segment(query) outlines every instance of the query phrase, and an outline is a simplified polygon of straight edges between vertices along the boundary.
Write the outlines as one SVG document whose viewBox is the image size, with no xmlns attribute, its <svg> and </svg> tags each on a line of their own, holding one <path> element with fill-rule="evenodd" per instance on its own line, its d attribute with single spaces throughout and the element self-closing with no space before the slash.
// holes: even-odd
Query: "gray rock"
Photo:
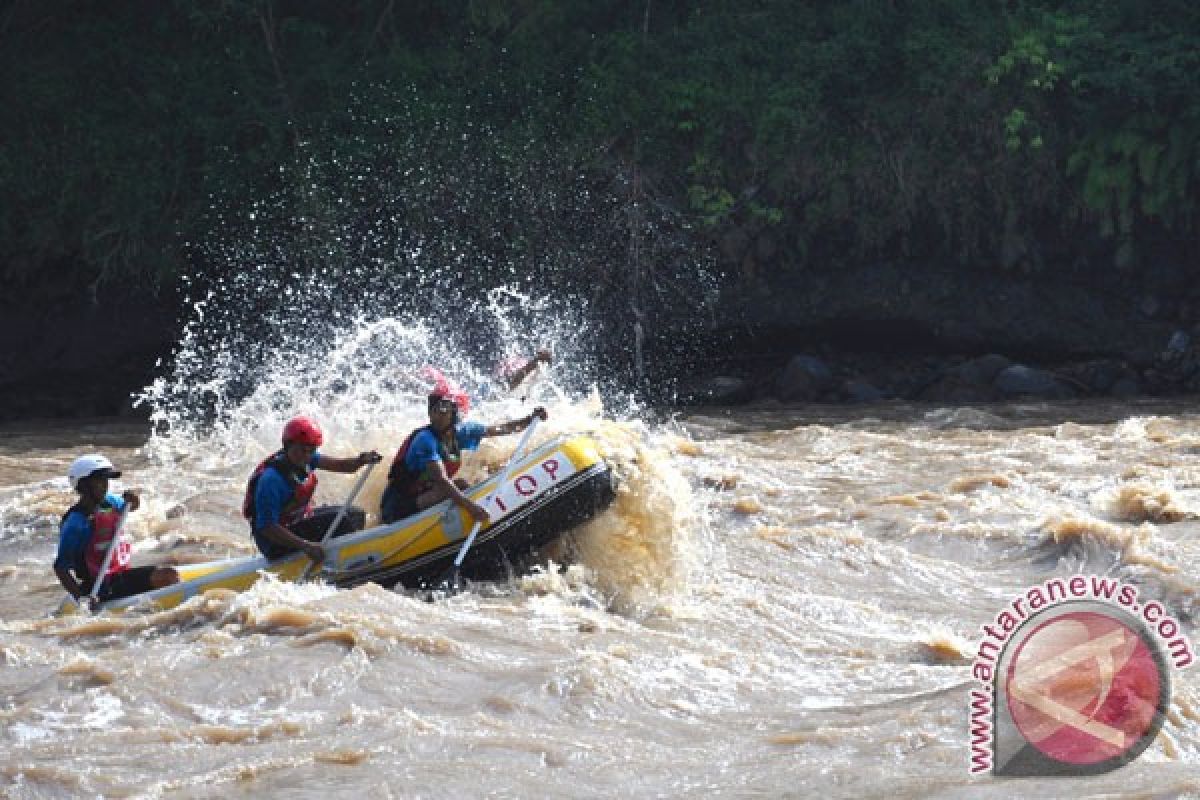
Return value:
<svg viewBox="0 0 1200 800">
<path fill-rule="evenodd" d="M 1111 390 L 1117 382 L 1125 378 L 1131 377 L 1131 370 L 1118 362 L 1099 362 L 1086 372 L 1084 377 L 1091 388 L 1098 392 L 1106 392 Z"/>
<path fill-rule="evenodd" d="M 786 401 L 808 401 L 815 400 L 833 384 L 833 376 L 831 370 L 821 359 L 807 355 L 797 355 L 790 360 L 777 380 L 777 394 L 780 399 Z"/>
<path fill-rule="evenodd" d="M 1143 394 L 1143 388 L 1139 379 L 1135 376 L 1130 375 L 1121 378 L 1114 382 L 1108 391 L 1112 396 L 1120 398 L 1125 398 L 1137 396 Z"/>
<path fill-rule="evenodd" d="M 1110 359 L 1094 359 L 1064 366 L 1057 370 L 1056 374 L 1059 378 L 1075 385 L 1088 393 L 1106 394 L 1118 380 L 1131 376 L 1136 378 L 1136 372 L 1122 362 Z"/>
<path fill-rule="evenodd" d="M 1018 364 L 1014 364 L 1001 371 L 996 377 L 994 383 L 995 388 L 1003 394 L 1009 396 L 1029 396 L 1060 399 L 1072 397 L 1076 394 L 1072 387 L 1051 373 L 1044 370 L 1037 369 Z"/>
<path fill-rule="evenodd" d="M 963 403 L 990 402 L 998 399 L 996 390 L 989 385 L 982 385 L 966 382 L 959 376 L 951 371 L 924 387 L 915 395 L 915 399 L 927 402 L 952 403 L 956 404 Z"/>
<path fill-rule="evenodd" d="M 984 386 L 992 384 L 998 374 L 1013 363 L 1007 358 L 998 354 L 990 354 L 969 360 L 959 365 L 953 372 L 964 382 L 971 385 Z"/>
<path fill-rule="evenodd" d="M 749 402 L 753 397 L 753 387 L 748 381 L 742 378 L 730 376 L 714 376 L 693 382 L 686 383 L 681 387 L 680 394 L 682 402 L 696 404 L 735 405 Z"/>
<path fill-rule="evenodd" d="M 880 402 L 885 399 L 883 392 L 868 382 L 860 379 L 852 379 L 845 382 L 843 386 L 843 392 L 848 402 L 868 404 Z"/>
<path fill-rule="evenodd" d="M 1185 331 L 1177 330 L 1171 335 L 1166 347 L 1166 352 L 1181 354 L 1187 350 L 1191 344 L 1191 338 Z"/>
</svg>

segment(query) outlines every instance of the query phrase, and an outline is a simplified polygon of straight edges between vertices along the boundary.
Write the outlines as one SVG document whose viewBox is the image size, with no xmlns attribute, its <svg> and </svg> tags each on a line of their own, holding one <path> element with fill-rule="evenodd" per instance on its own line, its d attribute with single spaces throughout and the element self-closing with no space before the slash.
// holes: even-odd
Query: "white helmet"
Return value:
<svg viewBox="0 0 1200 800">
<path fill-rule="evenodd" d="M 112 478 L 120 477 L 122 472 L 114 470 L 112 463 L 105 457 L 99 454 L 87 454 L 76 459 L 69 468 L 67 474 L 68 480 L 73 489 L 78 489 L 79 481 L 100 472 L 104 473 L 103 477 Z"/>
</svg>

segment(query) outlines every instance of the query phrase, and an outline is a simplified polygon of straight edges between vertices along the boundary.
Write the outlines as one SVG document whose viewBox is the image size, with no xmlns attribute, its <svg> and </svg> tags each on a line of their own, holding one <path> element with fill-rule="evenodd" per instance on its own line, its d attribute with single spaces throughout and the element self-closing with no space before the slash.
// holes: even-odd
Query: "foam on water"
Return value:
<svg viewBox="0 0 1200 800">
<path fill-rule="evenodd" d="M 532 448 L 562 434 L 585 433 L 593 437 L 620 481 L 615 507 L 578 531 L 555 556 L 583 564 L 593 585 L 613 608 L 632 614 L 644 613 L 671 595 L 688 591 L 689 564 L 696 560 L 695 534 L 704 526 L 690 488 L 674 464 L 668 428 L 641 422 L 644 410 L 629 397 L 596 384 L 594 367 L 577 341 L 587 330 L 579 315 L 507 286 L 490 293 L 473 311 L 485 313 L 496 336 L 484 352 L 466 349 L 432 320 L 413 315 L 357 316 L 337 321 L 321 339 L 288 330 L 270 332 L 279 343 L 252 371 L 232 356 L 241 332 L 229 331 L 225 345 L 200 348 L 191 340 L 198 328 L 188 328 L 172 374 L 158 379 L 142 396 L 153 408 L 154 432 L 146 447 L 158 483 L 176 484 L 151 506 L 155 520 L 174 504 L 212 505 L 212 491 L 225 493 L 224 509 L 235 507 L 242 482 L 259 460 L 278 447 L 278 434 L 286 420 L 301 412 L 317 418 L 325 433 L 324 453 L 341 456 L 375 448 L 389 460 L 408 431 L 427 423 L 425 397 L 431 385 L 424 368 L 433 366 L 472 395 L 470 418 L 492 423 L 523 416 L 536 403 L 550 412 L 528 446 Z M 462 475 L 472 483 L 500 470 L 509 459 L 519 436 L 489 438 L 464 460 Z M 519 354 L 529 357 L 537 347 L 550 347 L 556 359 L 511 392 L 493 376 L 495 362 Z M 386 469 L 375 469 L 355 502 L 369 511 L 368 524 L 374 523 L 386 480 Z M 321 472 L 320 502 L 341 502 L 353 478 Z M 196 537 L 185 517 L 154 525 L 159 536 Z M 220 356 L 204 365 L 202 381 L 195 374 L 199 349 Z M 198 485 L 207 485 L 204 502 L 181 494 Z M 211 295 L 204 308 L 220 301 Z"/>
<path fill-rule="evenodd" d="M 393 163 L 301 165 L 291 198 L 270 198 L 227 227 L 231 237 L 201 247 L 188 318 L 175 354 L 143 396 L 155 428 L 145 448 L 80 427 L 25 474 L 21 447 L 8 448 L 12 479 L 0 489 L 0 549 L 16 554 L 0 578 L 19 600 L 0 620 L 6 750 L 0 773 L 23 794 L 224 795 L 370 793 L 373 788 L 437 796 L 495 790 L 519 794 L 816 794 L 836 784 L 846 796 L 926 796 L 931 785 L 966 792 L 965 666 L 983 624 L 1018 590 L 1049 575 L 1095 570 L 1134 581 L 1190 625 L 1196 611 L 1194 524 L 1200 478 L 1187 471 L 1197 424 L 1183 412 L 1112 420 L 1113 410 L 1027 404 L 986 410 L 880 408 L 876 419 L 836 410 L 735 410 L 710 424 L 657 422 L 611 380 L 596 342 L 633 340 L 638 292 L 627 275 L 603 271 L 639 241 L 620 215 L 588 217 L 597 241 L 535 241 L 519 254 L 504 242 L 554 233 L 530 180 L 499 182 L 502 191 L 484 191 L 492 167 L 467 157 L 454 165 L 423 158 L 418 148 Z M 252 466 L 275 449 L 282 424 L 295 413 L 312 413 L 324 427 L 331 456 L 375 448 L 389 458 L 408 431 L 426 422 L 424 366 L 436 366 L 472 393 L 472 417 L 493 423 L 523 415 L 536 403 L 550 410 L 532 445 L 569 432 L 591 435 L 620 480 L 615 505 L 562 541 L 547 566 L 503 583 L 436 600 L 367 584 L 350 590 L 266 579 L 245 592 L 213 591 L 168 610 L 46 619 L 44 613 L 61 594 L 47 568 L 56 519 L 72 500 L 61 474 L 79 446 L 113 452 L 126 475 L 113 487 L 142 486 L 144 506 L 130 521 L 138 558 L 216 558 L 254 552 L 239 507 Z M 1193 785 L 1200 691 L 1185 673 L 1161 750 L 1178 774 L 1130 765 L 1116 778 L 1030 789 L 1074 794 L 1172 790 Z M 549 346 L 557 359 L 517 393 L 496 387 L 493 364 Z M 464 476 L 478 479 L 507 463 L 518 436 L 490 438 L 464 465 Z M 426 137 L 472 153 L 488 135 L 439 123 Z M 340 503 L 354 477 L 323 473 L 318 501 Z M 384 470 L 376 469 L 357 502 L 374 512 L 383 489 Z M 587 285 L 604 283 L 624 303 L 595 308 Z M 499 288 L 482 289 L 500 265 L 514 277 Z M 431 207 L 440 193 L 461 198 L 461 208 Z M 320 187 L 354 186 L 355 203 Z"/>
</svg>

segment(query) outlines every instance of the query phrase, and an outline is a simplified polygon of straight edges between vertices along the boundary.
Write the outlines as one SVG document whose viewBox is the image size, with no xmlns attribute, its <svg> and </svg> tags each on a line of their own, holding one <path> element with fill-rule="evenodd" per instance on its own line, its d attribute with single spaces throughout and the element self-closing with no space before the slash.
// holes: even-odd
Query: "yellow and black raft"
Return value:
<svg viewBox="0 0 1200 800">
<path fill-rule="evenodd" d="M 614 476 L 590 438 L 577 435 L 556 439 L 520 458 L 506 476 L 494 476 L 465 492 L 478 503 L 486 502 L 491 519 L 478 533 L 460 568 L 461 577 L 474 581 L 503 580 L 525 567 L 537 550 L 604 510 L 615 498 Z M 344 588 L 372 581 L 390 587 L 398 583 L 409 588 L 434 588 L 452 565 L 473 522 L 461 508 L 447 501 L 418 514 L 389 524 L 337 535 L 325 543 L 326 559 L 318 573 L 324 581 Z M 280 580 L 295 581 L 305 577 L 311 561 L 299 552 L 270 562 L 263 555 L 176 566 L 181 582 L 168 587 L 107 602 L 101 608 L 116 609 L 138 606 L 170 608 L 211 589 L 246 590 L 268 572 Z"/>
</svg>

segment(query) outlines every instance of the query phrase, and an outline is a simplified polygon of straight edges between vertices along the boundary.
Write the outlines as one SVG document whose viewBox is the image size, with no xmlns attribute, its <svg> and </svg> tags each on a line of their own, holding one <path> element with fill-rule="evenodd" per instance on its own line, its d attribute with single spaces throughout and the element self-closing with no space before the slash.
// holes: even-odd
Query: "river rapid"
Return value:
<svg viewBox="0 0 1200 800">
<path fill-rule="evenodd" d="M 63 594 L 51 572 L 58 518 L 72 501 L 63 474 L 76 454 L 99 449 L 126 472 L 114 488 L 139 488 L 144 507 L 130 517 L 136 562 L 205 560 L 254 552 L 238 508 L 245 477 L 270 448 L 280 418 L 163 436 L 122 421 L 8 425 L 0 430 L 0 740 L 0 787 L 6 797 L 670 797 L 711 795 L 743 797 L 1170 797 L 1200 794 L 1200 689 L 1195 670 L 1173 671 L 1171 705 L 1161 733 L 1140 759 L 1097 777 L 1017 780 L 969 775 L 968 695 L 981 628 L 1028 586 L 1077 573 L 1112 575 L 1161 602 L 1193 637 L 1200 533 L 1200 419 L 1187 403 L 1030 404 L 972 408 L 909 406 L 689 410 L 675 415 L 607 408 L 601 392 L 485 401 L 473 413 L 486 420 L 505 419 L 536 399 L 551 413 L 537 440 L 570 431 L 594 435 L 622 482 L 616 505 L 571 536 L 556 555 L 566 565 L 435 600 L 369 585 L 351 590 L 263 581 L 245 594 L 211 593 L 170 611 L 51 617 Z M 324 408 L 329 454 L 391 449 L 419 419 L 419 403 L 396 408 L 344 398 L 356 414 Z M 500 466 L 518 437 L 490 440 L 466 469 Z M 353 481 L 324 472 L 318 498 L 337 503 Z M 384 476 L 374 475 L 360 498 L 375 511 Z"/>
</svg>

